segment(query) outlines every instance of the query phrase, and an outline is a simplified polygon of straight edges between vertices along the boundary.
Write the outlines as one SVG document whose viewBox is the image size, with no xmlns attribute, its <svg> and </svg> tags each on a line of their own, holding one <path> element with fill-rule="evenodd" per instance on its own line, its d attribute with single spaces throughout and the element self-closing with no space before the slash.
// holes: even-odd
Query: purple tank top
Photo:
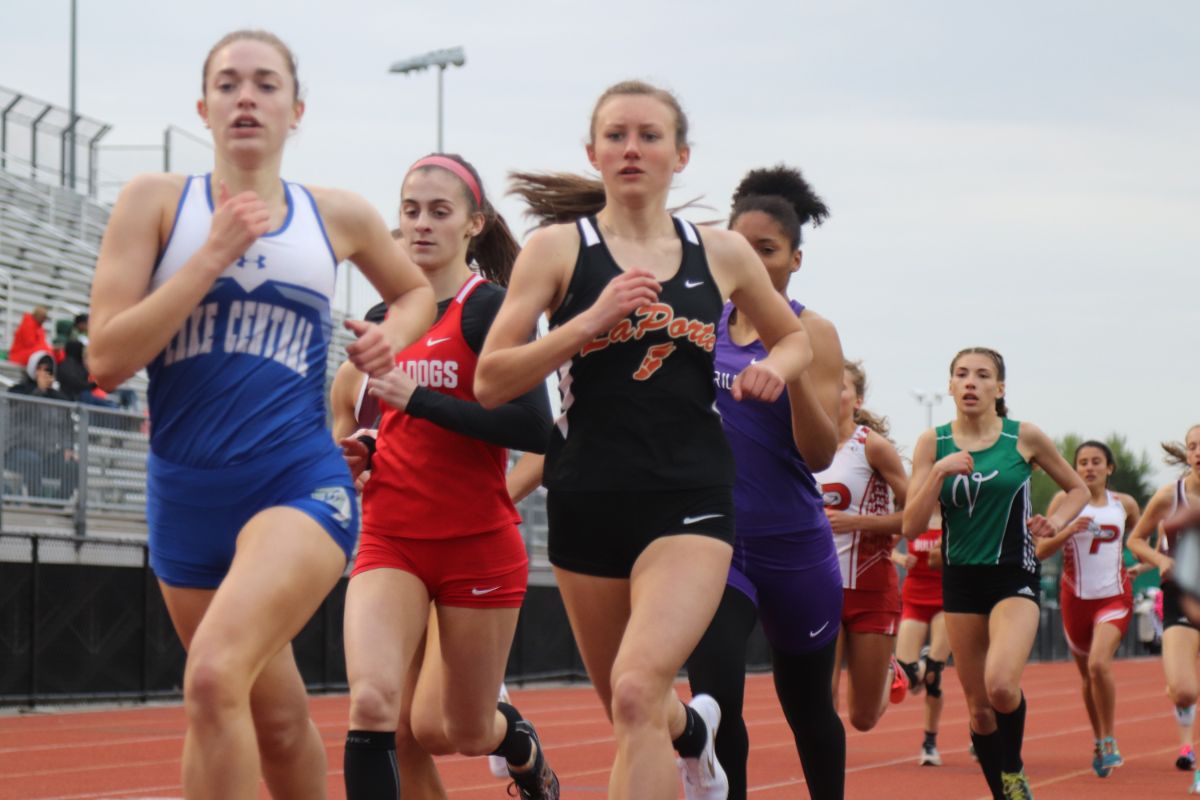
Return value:
<svg viewBox="0 0 1200 800">
<path fill-rule="evenodd" d="M 736 471 L 734 498 L 738 536 L 758 536 L 816 530 L 828 536 L 821 493 L 817 482 L 793 442 L 790 408 L 786 394 L 770 405 L 749 400 L 738 403 L 731 395 L 732 380 L 754 360 L 766 358 L 767 352 L 760 339 L 742 347 L 731 341 L 728 321 L 734 305 L 726 303 L 718 326 L 714 370 L 716 402 L 726 436 L 733 452 Z M 798 317 L 805 306 L 794 300 L 788 300 Z"/>
</svg>

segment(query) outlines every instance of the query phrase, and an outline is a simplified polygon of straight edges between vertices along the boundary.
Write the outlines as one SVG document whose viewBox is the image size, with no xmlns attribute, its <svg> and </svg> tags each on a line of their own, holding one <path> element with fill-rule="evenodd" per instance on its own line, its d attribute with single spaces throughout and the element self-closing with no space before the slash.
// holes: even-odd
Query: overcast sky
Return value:
<svg viewBox="0 0 1200 800">
<path fill-rule="evenodd" d="M 1161 465 L 1157 443 L 1200 421 L 1195 333 L 1200 322 L 1200 88 L 1200 3 L 1190 0 L 1136 3 L 1089 0 L 780 2 L 476 2 L 212 0 L 190 4 L 144 0 L 80 1 L 78 109 L 115 126 L 107 144 L 156 143 L 168 123 L 204 135 L 194 111 L 203 59 L 214 40 L 235 27 L 267 27 L 287 41 L 298 55 L 309 110 L 284 159 L 287 178 L 360 191 L 393 223 L 403 170 L 435 145 L 436 75 L 389 75 L 391 61 L 441 47 L 463 46 L 467 66 L 445 73 L 446 147 L 476 163 L 492 196 L 500 196 L 509 169 L 587 169 L 583 148 L 593 101 L 608 84 L 633 76 L 676 90 L 691 118 L 694 151 L 674 199 L 701 194 L 724 214 L 732 188 L 747 169 L 783 161 L 800 167 L 833 211 L 827 224 L 807 234 L 804 265 L 791 293 L 837 323 L 847 356 L 864 360 L 871 386 L 867 404 L 893 420 L 895 437 L 907 453 L 926 420 L 910 389 L 944 389 L 950 356 L 964 345 L 988 344 L 1007 357 L 1009 408 L 1057 436 L 1073 431 L 1091 438 L 1119 430 Z M 68 0 L 0 0 L 0 84 L 56 103 L 67 103 Z M 107 152 L 101 166 L 112 178 L 157 167 L 158 155 Z M 176 169 L 203 172 L 209 163 L 202 147 L 180 143 Z M 517 229 L 525 229 L 517 203 L 499 203 Z M 352 298 L 357 311 L 371 303 L 365 284 Z M 935 409 L 935 422 L 950 418 L 954 409 L 948 400 Z"/>
</svg>

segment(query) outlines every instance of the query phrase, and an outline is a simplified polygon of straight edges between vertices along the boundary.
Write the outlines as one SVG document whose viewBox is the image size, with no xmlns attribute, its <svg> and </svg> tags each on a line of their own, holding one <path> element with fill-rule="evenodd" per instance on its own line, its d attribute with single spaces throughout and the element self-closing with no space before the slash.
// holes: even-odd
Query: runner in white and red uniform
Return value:
<svg viewBox="0 0 1200 800">
<path fill-rule="evenodd" d="M 840 446 L 830 467 L 814 476 L 821 483 L 826 513 L 832 527 L 842 572 L 844 596 L 842 622 L 832 689 L 836 705 L 843 656 L 850 676 L 847 692 L 850 723 L 861 732 L 875 727 L 890 699 L 897 703 L 907 694 L 907 677 L 894 662 L 893 655 L 901 608 L 897 573 L 890 554 L 901 529 L 901 513 L 893 510 L 893 494 L 897 505 L 903 504 L 908 479 L 896 449 L 886 437 L 887 423 L 861 408 L 867 385 L 860 363 L 846 361 L 838 425 Z"/>
<path fill-rule="evenodd" d="M 1098 777 L 1107 777 L 1113 768 L 1124 764 L 1114 737 L 1114 725 L 1116 685 L 1112 673 L 1112 660 L 1132 618 L 1132 581 L 1123 566 L 1124 534 L 1135 526 L 1141 513 L 1135 500 L 1128 495 L 1108 490 L 1107 483 L 1116 466 L 1111 449 L 1101 441 L 1086 441 L 1075 448 L 1074 467 L 1089 489 L 1089 501 L 1078 517 L 1055 536 L 1037 542 L 1037 556 L 1043 560 L 1062 548 L 1063 560 L 1060 597 L 1065 636 L 1083 681 L 1083 696 L 1095 738 L 1092 766 Z M 1061 491 L 1051 501 L 1048 513 L 1054 513 L 1065 495 Z"/>
</svg>

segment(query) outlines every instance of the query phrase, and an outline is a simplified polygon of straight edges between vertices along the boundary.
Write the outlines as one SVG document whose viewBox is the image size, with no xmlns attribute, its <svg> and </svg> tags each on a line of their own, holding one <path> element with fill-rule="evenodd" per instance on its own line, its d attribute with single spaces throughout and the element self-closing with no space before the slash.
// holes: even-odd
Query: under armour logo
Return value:
<svg viewBox="0 0 1200 800">
<path fill-rule="evenodd" d="M 258 255 L 254 260 L 254 262 L 257 266 L 258 269 L 264 269 L 266 260 L 265 255 Z M 242 255 L 236 263 L 236 266 L 240 268 L 246 267 L 248 262 L 246 256 Z"/>
<path fill-rule="evenodd" d="M 959 487 L 963 489 L 969 518 L 973 516 L 973 512 L 983 483 L 993 479 L 998 475 L 998 470 L 993 470 L 993 472 L 986 476 L 979 472 L 974 472 L 969 475 L 956 475 L 951 488 L 951 498 L 954 506 L 960 508 L 964 505 L 959 499 Z"/>
</svg>

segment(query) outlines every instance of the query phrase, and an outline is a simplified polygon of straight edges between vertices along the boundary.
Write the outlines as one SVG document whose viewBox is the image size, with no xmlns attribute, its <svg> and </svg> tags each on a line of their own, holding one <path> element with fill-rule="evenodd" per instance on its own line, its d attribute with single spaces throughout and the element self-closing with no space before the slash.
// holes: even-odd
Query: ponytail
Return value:
<svg viewBox="0 0 1200 800">
<path fill-rule="evenodd" d="M 1161 446 L 1165 453 L 1164 461 L 1171 466 L 1187 466 L 1187 445 L 1183 442 L 1162 442 Z M 1185 436 L 1185 440 L 1191 436 L 1192 432 L 1200 428 L 1200 423 L 1189 428 Z"/>
<path fill-rule="evenodd" d="M 572 222 L 578 219 L 596 214 L 606 205 L 606 195 L 603 183 L 598 179 L 576 174 L 563 172 L 551 173 L 521 172 L 509 172 L 510 184 L 508 193 L 521 197 L 529 207 L 525 214 L 535 222 L 535 228 L 552 224 Z"/>
</svg>

